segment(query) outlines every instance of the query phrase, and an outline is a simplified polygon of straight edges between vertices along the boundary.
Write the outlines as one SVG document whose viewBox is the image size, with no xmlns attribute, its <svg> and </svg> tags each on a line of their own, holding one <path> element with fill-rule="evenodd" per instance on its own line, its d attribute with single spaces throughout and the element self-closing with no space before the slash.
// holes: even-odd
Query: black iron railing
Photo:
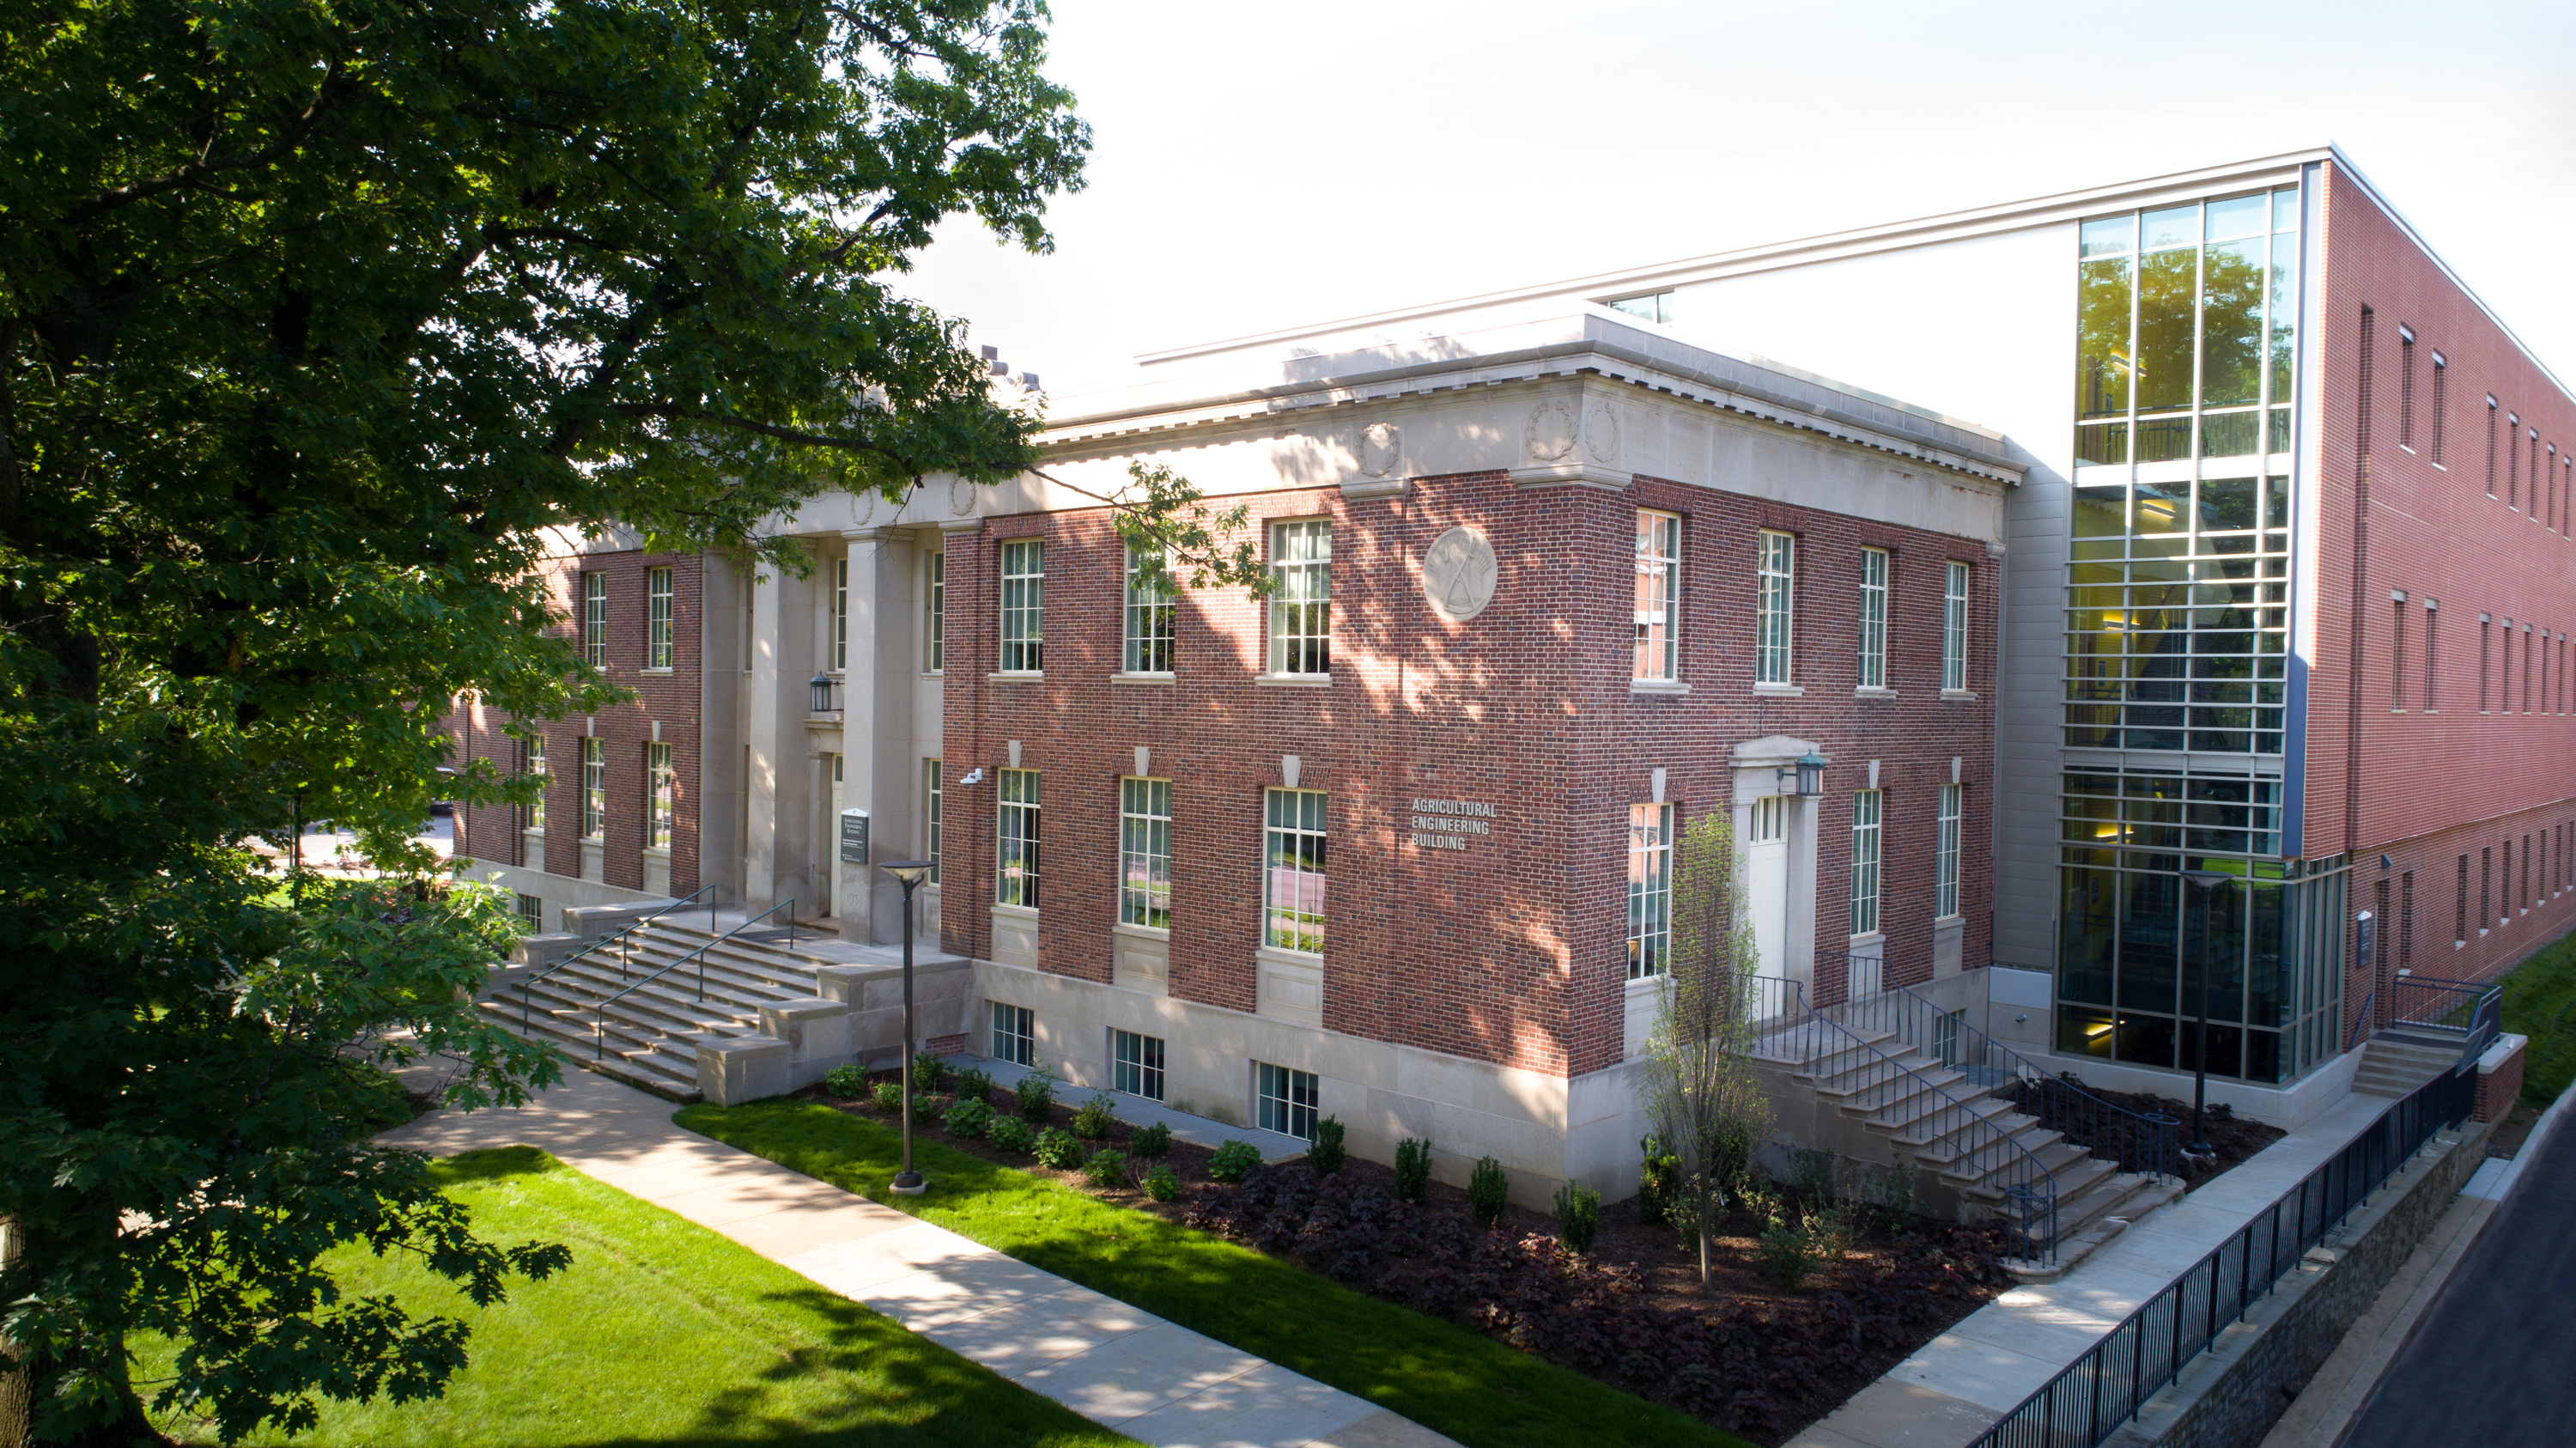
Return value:
<svg viewBox="0 0 2576 1448">
<path fill-rule="evenodd" d="M 710 927 L 712 931 L 717 898 L 711 894 L 720 888 L 715 884 L 708 884 L 653 911 L 584 946 L 553 965 L 502 989 L 517 989 L 522 995 L 522 1030 L 529 1022 L 533 989 L 539 983 L 579 961 L 612 945 L 618 946 L 621 979 L 627 974 L 631 960 L 632 941 L 635 935 L 652 922 L 685 906 L 702 895 L 709 895 Z"/>
<path fill-rule="evenodd" d="M 742 923 L 686 953 L 647 977 L 601 1001 L 594 1013 L 595 1058 L 604 1058 L 604 1028 L 610 1006 L 695 959 L 698 964 L 696 1000 L 704 1003 L 706 954 L 714 948 L 743 933 L 762 920 L 782 909 L 788 912 L 789 946 L 794 944 L 796 900 L 791 897 L 745 919 Z"/>
<path fill-rule="evenodd" d="M 2094 1448 L 2108 1439 L 2226 1327 L 2237 1320 L 2439 1131 L 2458 1125 L 2472 1110 L 2476 1081 L 2473 1064 L 2447 1071 L 2394 1105 L 2334 1157 L 2123 1321 L 2082 1357 L 2010 1413 L 1969 1448 Z"/>
<path fill-rule="evenodd" d="M 2399 975 L 2391 984 L 2391 1027 L 2462 1041 L 2462 1060 L 2472 1061 L 2492 1044 L 2500 1028 L 2501 984 L 2433 978 L 2410 974 Z"/>
</svg>

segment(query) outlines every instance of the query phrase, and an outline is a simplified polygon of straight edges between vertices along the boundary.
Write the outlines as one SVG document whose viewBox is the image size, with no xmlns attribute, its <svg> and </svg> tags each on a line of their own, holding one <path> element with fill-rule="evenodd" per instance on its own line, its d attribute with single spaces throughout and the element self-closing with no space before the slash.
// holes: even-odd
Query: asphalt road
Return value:
<svg viewBox="0 0 2576 1448">
<path fill-rule="evenodd" d="M 2444 1289 L 2345 1440 L 2346 1448 L 2436 1448 L 2436 1444 L 2499 1448 L 2576 1443 L 2576 1131 L 2559 1122 L 2524 1166 L 2505 1203 Z"/>
</svg>

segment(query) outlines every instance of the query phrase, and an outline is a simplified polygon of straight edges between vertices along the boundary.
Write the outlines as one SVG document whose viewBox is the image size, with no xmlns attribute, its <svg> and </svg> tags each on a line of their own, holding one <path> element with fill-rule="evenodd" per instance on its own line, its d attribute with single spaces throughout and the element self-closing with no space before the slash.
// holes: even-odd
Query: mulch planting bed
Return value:
<svg viewBox="0 0 2576 1448">
<path fill-rule="evenodd" d="M 1356 1289 L 1475 1329 L 1637 1395 L 1666 1403 L 1760 1444 L 1777 1444 L 1822 1416 L 1951 1325 L 2013 1285 L 2000 1263 L 2011 1252 L 2002 1226 L 1857 1214 L 1848 1251 L 1793 1288 L 1783 1286 L 1755 1260 L 1766 1221 L 1738 1208 L 1711 1242 L 1708 1283 L 1674 1231 L 1642 1221 L 1636 1200 L 1601 1207 L 1597 1240 L 1589 1254 L 1564 1250 L 1549 1214 L 1511 1206 L 1491 1232 L 1473 1225 L 1464 1189 L 1434 1181 L 1423 1204 L 1396 1201 L 1392 1170 L 1353 1158 L 1337 1176 L 1317 1177 L 1302 1161 L 1252 1169 L 1238 1184 L 1209 1177 L 1210 1150 L 1174 1139 L 1159 1162 L 1129 1161 L 1132 1176 L 1166 1165 L 1183 1185 L 1177 1198 L 1156 1203 L 1136 1187 L 1098 1189 L 1078 1170 L 1049 1170 L 1027 1155 L 945 1133 L 938 1119 L 954 1096 L 931 1095 L 915 1130 L 954 1148 L 1285 1258 Z M 895 1113 L 815 1086 L 797 1095 L 893 1126 Z M 1047 1120 L 1032 1127 L 1069 1127 L 1084 1087 L 1062 1088 Z M 1128 1150 L 1135 1127 L 1118 1121 L 1087 1148 Z M 1013 1093 L 997 1087 L 987 1099 L 997 1114 L 1017 1114 Z M 1781 1191 L 1791 1221 L 1803 1211 L 1794 1191 Z"/>
</svg>

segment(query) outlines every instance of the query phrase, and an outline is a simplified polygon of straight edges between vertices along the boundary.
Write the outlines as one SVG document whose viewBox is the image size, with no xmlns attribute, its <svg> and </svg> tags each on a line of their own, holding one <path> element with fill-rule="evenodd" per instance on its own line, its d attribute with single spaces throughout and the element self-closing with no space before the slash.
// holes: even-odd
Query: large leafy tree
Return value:
<svg viewBox="0 0 2576 1448">
<path fill-rule="evenodd" d="M 369 1144 L 368 1120 L 389 1104 L 375 1064 L 426 1048 L 461 1056 L 453 1102 L 517 1101 L 553 1067 L 459 1001 L 496 949 L 495 907 L 468 892 L 280 888 L 243 844 L 319 817 L 353 823 L 389 858 L 435 796 L 500 799 L 523 787 L 475 765 L 444 781 L 441 711 L 466 690 L 521 718 L 597 706 L 609 695 L 554 638 L 534 571 L 549 531 L 633 526 L 658 546 L 762 549 L 761 520 L 824 486 L 899 490 L 929 471 L 994 482 L 1033 463 L 1034 418 L 994 404 L 956 326 L 888 287 L 943 216 L 971 212 L 1010 242 L 1043 249 L 1042 203 L 1078 182 L 1089 135 L 1043 70 L 1045 13 L 1031 0 L 0 0 L 0 985 L 0 1356 L 18 1395 L 0 1403 L 44 1439 L 130 1442 L 147 1392 L 239 1432 L 309 1422 L 317 1396 L 433 1393 L 464 1358 L 459 1326 L 341 1297 L 314 1264 L 336 1242 L 411 1253 L 485 1299 L 564 1260 L 556 1248 L 482 1244 L 408 1156 Z M 131 1382 L 126 1339 L 149 1330 L 180 1344 L 175 1380 Z"/>
</svg>

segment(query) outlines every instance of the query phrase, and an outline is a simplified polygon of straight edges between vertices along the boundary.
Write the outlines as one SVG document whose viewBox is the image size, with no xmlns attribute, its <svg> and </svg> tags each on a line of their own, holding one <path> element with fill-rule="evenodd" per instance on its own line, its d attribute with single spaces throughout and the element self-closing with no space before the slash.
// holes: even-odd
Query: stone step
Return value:
<svg viewBox="0 0 2576 1448">
<path fill-rule="evenodd" d="M 2049 1262 L 2010 1259 L 2003 1264 L 2007 1272 L 2024 1283 L 2054 1282 L 2137 1222 L 2181 1198 L 2184 1190 L 2179 1182 L 2141 1174 L 2113 1173 L 2100 1178 L 2093 1186 L 2059 1205 L 2056 1258 Z"/>
<path fill-rule="evenodd" d="M 522 1033 L 528 1038 L 555 1046 L 566 1063 L 603 1074 L 676 1101 L 699 1100 L 693 1056 L 686 1064 L 658 1051 L 630 1053 L 613 1049 L 597 1055 L 587 1026 L 572 1028 L 551 1017 L 536 1017 Z M 518 1013 L 493 1012 L 514 1030 L 519 1029 Z"/>
</svg>

